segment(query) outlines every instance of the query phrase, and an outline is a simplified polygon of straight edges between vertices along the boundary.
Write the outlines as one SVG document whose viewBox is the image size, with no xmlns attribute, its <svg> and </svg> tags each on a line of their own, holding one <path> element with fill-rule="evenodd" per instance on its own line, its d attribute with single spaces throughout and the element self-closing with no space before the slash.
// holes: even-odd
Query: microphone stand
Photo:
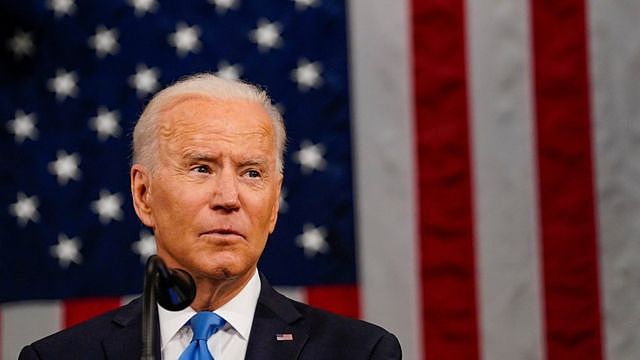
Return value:
<svg viewBox="0 0 640 360">
<path fill-rule="evenodd" d="M 154 347 L 157 338 L 157 334 L 155 334 L 157 319 L 158 319 L 157 298 L 156 287 L 158 280 L 158 274 L 156 270 L 156 260 L 151 258 L 156 257 L 154 255 L 148 259 L 145 268 L 145 273 L 143 289 L 143 302 L 142 325 L 142 347 L 141 360 L 155 360 Z"/>
<path fill-rule="evenodd" d="M 194 281 L 188 273 L 180 269 L 168 269 L 160 257 L 156 255 L 151 255 L 146 263 L 143 290 L 142 337 L 142 343 L 141 360 L 155 360 L 154 350 L 157 343 L 156 325 L 158 322 L 158 313 L 157 304 L 170 311 L 179 311 L 189 306 L 195 297 L 196 290 Z"/>
</svg>

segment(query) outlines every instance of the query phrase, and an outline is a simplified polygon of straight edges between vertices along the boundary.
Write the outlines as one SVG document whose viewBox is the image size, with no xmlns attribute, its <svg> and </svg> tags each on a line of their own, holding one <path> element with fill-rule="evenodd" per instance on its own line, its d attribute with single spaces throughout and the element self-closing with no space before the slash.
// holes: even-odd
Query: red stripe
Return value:
<svg viewBox="0 0 640 360">
<path fill-rule="evenodd" d="M 360 305 L 358 288 L 354 285 L 324 285 L 322 286 L 311 286 L 306 288 L 306 302 L 310 305 L 335 313 L 352 318 L 360 318 Z"/>
<path fill-rule="evenodd" d="M 532 5 L 535 87 L 537 122 L 541 225 L 547 349 L 548 359 L 602 359 L 598 264 L 597 256 L 592 153 L 592 142 L 588 71 L 585 0 L 542 1 L 534 0 Z"/>
<path fill-rule="evenodd" d="M 121 305 L 121 298 L 86 298 L 84 299 L 79 299 L 65 300 L 63 304 L 64 320 L 64 327 L 66 328 L 74 325 L 93 317 L 118 307 Z"/>
<path fill-rule="evenodd" d="M 465 25 L 463 0 L 413 0 L 412 5 L 415 103 L 417 137 L 420 247 L 421 257 L 424 356 L 428 359 L 478 359 L 478 341 L 473 233 L 469 134 L 465 48 Z"/>
</svg>

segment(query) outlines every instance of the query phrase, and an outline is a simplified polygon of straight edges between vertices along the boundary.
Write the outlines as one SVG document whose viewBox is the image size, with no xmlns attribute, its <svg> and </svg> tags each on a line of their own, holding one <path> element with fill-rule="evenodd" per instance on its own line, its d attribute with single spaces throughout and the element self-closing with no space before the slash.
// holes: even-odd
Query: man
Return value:
<svg viewBox="0 0 640 360">
<path fill-rule="evenodd" d="M 155 350 L 159 359 L 178 359 L 214 358 L 218 360 L 235 359 L 401 359 L 400 346 L 395 336 L 374 325 L 337 316 L 288 299 L 276 292 L 257 271 L 256 264 L 276 223 L 282 179 L 285 132 L 282 119 L 265 93 L 248 84 L 218 78 L 209 74 L 199 74 L 183 80 L 159 92 L 149 103 L 135 127 L 133 143 L 133 163 L 130 174 L 134 208 L 140 220 L 154 231 L 158 254 L 169 267 L 185 269 L 196 281 L 197 295 L 190 307 L 176 313 L 159 308 L 160 348 Z M 141 357 L 141 305 L 139 299 L 121 308 L 31 344 L 23 349 L 19 359 L 133 359 Z"/>
</svg>

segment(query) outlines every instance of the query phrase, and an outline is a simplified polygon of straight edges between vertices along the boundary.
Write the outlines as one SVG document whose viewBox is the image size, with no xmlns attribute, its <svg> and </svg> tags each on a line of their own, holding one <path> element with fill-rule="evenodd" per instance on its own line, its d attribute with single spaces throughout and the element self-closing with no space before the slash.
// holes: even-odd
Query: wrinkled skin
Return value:
<svg viewBox="0 0 640 360">
<path fill-rule="evenodd" d="M 276 168 L 276 147 L 273 127 L 268 115 L 260 104 L 244 100 L 222 100 L 200 97 L 186 97 L 167 105 L 160 116 L 159 151 L 156 155 L 153 171 L 140 164 L 133 164 L 131 171 L 131 185 L 135 210 L 142 222 L 153 229 L 156 238 L 158 255 L 171 267 L 181 268 L 189 272 L 196 280 L 198 294 L 192 306 L 197 310 L 214 309 L 225 303 L 238 293 L 255 272 L 256 265 L 277 220 L 279 197 L 282 177 Z"/>
</svg>

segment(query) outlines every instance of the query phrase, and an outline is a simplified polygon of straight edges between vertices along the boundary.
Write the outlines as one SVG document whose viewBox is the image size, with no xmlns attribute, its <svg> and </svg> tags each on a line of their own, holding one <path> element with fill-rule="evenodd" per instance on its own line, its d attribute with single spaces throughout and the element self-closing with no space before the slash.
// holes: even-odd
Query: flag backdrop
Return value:
<svg viewBox="0 0 640 360">
<path fill-rule="evenodd" d="M 104 2 L 48 0 L 0 3 L 0 148 L 0 302 L 0 357 L 13 360 L 23 344 L 118 305 L 140 291 L 143 259 L 154 250 L 152 236 L 136 220 L 128 196 L 128 159 L 131 127 L 153 91 L 195 71 L 211 71 L 264 85 L 283 112 L 289 134 L 282 211 L 259 268 L 289 296 L 344 314 L 379 323 L 399 336 L 406 359 L 640 359 L 640 239 L 640 48 L 639 5 L 638 1 L 566 0 L 557 1 L 525 0 L 377 0 L 189 1 L 118 0 Z"/>
</svg>

